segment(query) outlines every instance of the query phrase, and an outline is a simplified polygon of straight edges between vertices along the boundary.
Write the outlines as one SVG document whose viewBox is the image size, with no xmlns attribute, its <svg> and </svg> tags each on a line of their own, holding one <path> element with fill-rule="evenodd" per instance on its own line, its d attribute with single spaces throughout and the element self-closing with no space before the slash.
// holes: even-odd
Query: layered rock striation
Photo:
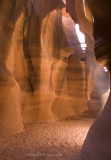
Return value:
<svg viewBox="0 0 111 160">
<path fill-rule="evenodd" d="M 108 89 L 106 84 L 104 84 L 104 86 L 102 90 L 97 86 L 101 86 L 101 81 L 100 79 L 98 84 L 98 80 L 100 77 L 106 81 L 109 81 L 108 70 L 111 71 L 111 66 L 110 68 L 111 63 L 110 52 L 111 52 L 110 45 L 111 34 L 110 33 L 111 18 L 110 16 L 111 2 L 107 0 L 101 0 L 103 1 L 96 0 L 92 1 L 86 0 L 85 3 L 86 11 L 87 11 L 86 15 L 87 19 L 90 19 L 91 13 L 94 19 L 93 23 L 93 33 L 95 44 L 94 48 L 95 52 L 96 59 L 103 65 L 97 65 L 96 77 L 97 81 L 96 88 L 98 87 L 98 92 L 102 95 L 104 95 L 106 90 Z M 99 115 L 91 127 L 89 131 L 85 141 L 83 147 L 81 154 L 81 160 L 102 160 L 111 159 L 110 149 L 108 148 L 111 148 L 111 126 L 110 128 L 111 123 L 111 119 L 110 117 L 111 111 L 110 106 L 111 108 L 111 93 L 109 88 L 109 96 L 107 101 L 102 112 Z M 75 11 L 78 19 L 79 15 L 76 8 L 77 7 L 70 5 L 77 2 L 76 1 L 76 0 L 68 1 L 67 2 L 69 11 L 73 18 L 74 20 L 73 12 L 75 16 Z M 96 97 L 97 97 L 97 89 L 94 88 L 91 96 Z M 104 67 L 105 72 L 104 75 L 102 70 L 103 70 L 102 66 Z M 94 91 L 96 91 L 95 95 Z"/>
<path fill-rule="evenodd" d="M 93 111 L 97 114 L 100 110 L 103 104 L 102 99 L 103 94 L 108 90 L 108 76 L 103 67 L 100 66 L 96 61 L 94 54 L 94 44 L 92 30 L 92 22 L 91 15 L 88 14 L 87 19 L 85 16 L 82 1 L 68 1 L 66 4 L 66 11 L 65 8 L 65 3 L 61 0 L 39 0 L 30 0 L 26 1 L 18 0 L 9 2 L 9 0 L 1 0 L 0 3 L 0 91 L 1 89 L 0 98 L 0 134 L 10 134 L 23 131 L 23 122 L 48 121 L 54 121 L 72 118 L 76 118 L 82 114 L 88 107 L 88 111 Z M 77 23 L 80 24 L 80 29 L 85 35 L 87 47 L 83 52 L 82 45 L 77 35 Z M 93 106 L 99 102 L 101 103 L 98 109 Z M 102 80 L 100 79 L 101 75 L 106 75 L 106 79 Z M 70 15 L 65 12 L 69 10 Z"/>
</svg>

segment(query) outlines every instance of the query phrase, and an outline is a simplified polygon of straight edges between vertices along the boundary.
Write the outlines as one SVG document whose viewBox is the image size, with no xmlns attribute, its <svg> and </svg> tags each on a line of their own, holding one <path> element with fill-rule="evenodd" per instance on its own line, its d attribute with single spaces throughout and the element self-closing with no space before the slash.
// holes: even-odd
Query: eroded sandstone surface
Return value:
<svg viewBox="0 0 111 160">
<path fill-rule="evenodd" d="M 111 26 L 111 16 L 110 12 L 111 8 L 111 2 L 108 0 L 100 0 L 102 1 L 96 0 L 86 0 L 84 1 L 84 5 L 85 13 L 86 17 L 90 22 L 93 21 L 93 34 L 95 45 L 94 43 L 95 56 L 99 63 L 101 63 L 107 73 L 108 69 L 111 75 L 111 34 L 110 30 Z M 111 94 L 110 90 L 111 88 L 110 86 L 109 93 L 110 91 L 109 96 L 107 101 L 102 112 L 99 115 L 95 121 L 92 125 L 87 135 L 85 142 L 84 142 L 81 154 L 81 160 L 107 160 L 111 159 L 111 154 L 110 150 L 111 146 Z M 85 32 L 83 25 L 84 24 L 80 22 L 84 19 L 79 19 L 80 14 L 77 13 L 79 13 L 81 9 L 77 9 L 77 4 L 82 2 L 83 1 L 71 0 L 67 1 L 68 10 L 73 19 L 74 20 L 78 23 L 79 22 L 81 26 L 81 29 Z M 104 79 L 106 78 L 106 75 L 101 72 L 102 68 L 99 66 L 97 74 L 98 73 L 96 77 Z M 93 97 L 93 103 L 97 96 L 96 97 L 97 92 L 94 93 L 95 89 L 94 89 L 91 95 L 92 99 Z M 104 84 L 104 88 L 101 92 L 100 89 L 98 90 L 101 96 L 103 92 L 105 97 L 106 94 L 103 90 L 107 87 Z M 97 84 L 101 85 L 101 81 Z"/>
<path fill-rule="evenodd" d="M 109 83 L 109 76 L 107 71 L 106 73 L 104 67 L 98 64 L 95 58 L 94 50 L 93 27 L 93 21 L 90 14 L 86 17 L 85 15 L 82 1 L 76 1 L 74 6 L 69 4 L 65 5 L 66 1 L 58 0 L 36 0 L 12 0 L 11 2 L 8 0 L 1 0 L 0 3 L 0 92 L 0 134 L 10 134 L 23 131 L 23 122 L 33 122 L 37 121 L 50 122 L 72 118 L 74 119 L 83 116 L 96 117 L 101 110 L 105 103 L 108 95 Z M 80 25 L 80 31 L 84 33 L 85 40 L 84 44 L 81 43 L 77 35 L 78 25 Z M 67 13 L 66 12 L 69 7 L 71 12 Z M 80 47 L 83 46 L 84 50 Z M 86 12 L 90 13 L 89 10 Z"/>
</svg>

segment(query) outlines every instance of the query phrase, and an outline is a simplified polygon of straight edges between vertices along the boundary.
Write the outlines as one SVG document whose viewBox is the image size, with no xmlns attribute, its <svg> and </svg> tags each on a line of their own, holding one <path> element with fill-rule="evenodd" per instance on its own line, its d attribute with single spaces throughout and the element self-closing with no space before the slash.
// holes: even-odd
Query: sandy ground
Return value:
<svg viewBox="0 0 111 160">
<path fill-rule="evenodd" d="M 93 119 L 85 119 L 81 120 L 73 120 L 63 121 L 52 123 L 45 123 L 41 122 L 39 123 L 35 123 L 25 124 L 24 132 L 10 136 L 1 136 L 0 139 L 0 160 L 79 160 L 81 149 L 83 142 L 85 139 L 87 133 L 90 126 L 93 122 Z"/>
</svg>

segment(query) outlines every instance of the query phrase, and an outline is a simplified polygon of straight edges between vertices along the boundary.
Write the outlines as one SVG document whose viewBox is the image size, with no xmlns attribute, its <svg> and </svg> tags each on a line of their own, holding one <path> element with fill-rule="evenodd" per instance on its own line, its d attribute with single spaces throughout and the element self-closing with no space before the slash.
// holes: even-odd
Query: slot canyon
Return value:
<svg viewBox="0 0 111 160">
<path fill-rule="evenodd" d="M 111 160 L 111 104 L 110 83 L 111 61 L 111 13 L 111 4 L 110 0 L 0 0 L 0 160 Z"/>
</svg>

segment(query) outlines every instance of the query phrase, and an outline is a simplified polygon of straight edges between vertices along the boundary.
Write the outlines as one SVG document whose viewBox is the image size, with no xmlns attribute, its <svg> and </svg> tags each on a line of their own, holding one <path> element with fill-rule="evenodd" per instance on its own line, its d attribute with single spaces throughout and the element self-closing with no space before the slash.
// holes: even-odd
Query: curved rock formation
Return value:
<svg viewBox="0 0 111 160">
<path fill-rule="evenodd" d="M 104 109 L 100 115 L 96 120 L 90 129 L 82 149 L 81 160 L 83 159 L 88 160 L 100 159 L 102 160 L 111 159 L 111 156 L 109 148 L 111 147 L 110 143 L 111 139 L 111 130 L 110 126 L 111 122 L 110 114 L 111 114 L 110 108 L 111 104 L 110 101 L 111 97 L 111 93 L 110 92 L 109 97 Z M 94 28 L 95 48 L 95 53 L 98 61 L 108 67 L 109 71 L 111 71 L 111 64 L 110 51 L 111 53 L 110 42 L 111 36 L 109 30 L 110 32 L 110 24 L 111 26 L 110 17 L 110 9 L 111 9 L 109 1 L 104 1 L 104 0 L 100 2 L 98 1 L 87 1 L 88 4 L 93 14 L 94 18 Z M 98 11 L 98 7 L 100 8 Z M 92 5 L 93 2 L 93 7 Z M 102 24 L 102 28 L 101 26 Z"/>
<path fill-rule="evenodd" d="M 55 91 L 56 91 L 59 79 L 59 75 L 62 75 L 61 70 L 67 66 L 64 59 L 70 55 L 73 50 L 67 42 L 67 39 L 62 27 L 62 15 L 60 10 L 66 5 L 60 0 L 56 0 L 52 2 L 51 0 L 48 1 L 48 5 L 46 5 L 46 1 L 41 1 L 37 0 L 31 1 L 25 1 L 23 2 L 19 0 L 13 1 L 9 4 L 8 0 L 2 1 L 0 3 L 2 9 L 0 23 L 0 35 L 1 43 L 0 47 L 1 55 L 0 61 L 1 81 L 1 91 L 4 87 L 3 95 L 1 95 L 1 108 L 0 112 L 1 116 L 0 123 L 1 134 L 5 134 L 17 132 L 22 131 L 23 129 L 22 119 L 29 122 L 34 121 L 52 121 L 54 120 L 51 109 L 52 103 L 55 97 Z M 54 70 L 56 65 L 58 66 L 58 70 Z M 22 111 L 22 117 L 21 114 L 21 109 Z M 6 99 L 6 101 L 3 100 Z"/>
<path fill-rule="evenodd" d="M 111 119 L 110 117 L 111 111 L 110 106 L 111 108 L 110 98 L 111 100 L 111 93 L 110 93 L 107 101 L 103 110 L 91 127 L 84 143 L 81 155 L 81 160 L 102 160 L 111 159 L 110 149 L 108 148 L 111 148 L 111 142 L 110 144 L 111 138 L 111 126 L 110 128 L 111 123 Z M 102 63 L 102 65 L 105 65 L 106 67 L 104 68 L 107 73 L 107 68 L 108 66 L 109 72 L 111 68 L 110 66 L 111 64 L 110 51 L 111 53 L 110 42 L 111 36 L 110 34 L 111 18 L 110 16 L 111 2 L 107 0 L 108 1 L 102 0 L 103 1 L 96 0 L 94 1 L 86 0 L 86 10 L 88 9 L 89 12 L 92 13 L 94 20 L 94 24 L 93 28 L 94 32 L 95 48 L 95 54 L 98 61 Z M 78 14 L 77 9 L 73 8 L 71 4 L 70 6 L 71 1 L 69 2 L 67 1 L 70 14 L 73 18 L 73 12 L 75 16 L 75 9 L 76 11 L 76 15 L 79 17 L 80 14 Z M 72 3 L 73 5 L 74 1 L 76 4 L 76 0 L 75 1 L 73 0 Z M 101 71 L 97 72 L 100 73 L 100 72 Z M 104 92 L 104 91 L 105 90 L 101 91 Z M 80 24 L 79 20 L 78 21 Z M 104 76 L 105 78 L 105 73 Z"/>
<path fill-rule="evenodd" d="M 110 9 L 111 2 L 108 0 L 105 1 L 103 0 L 101 2 L 97 0 L 98 1 L 92 1 L 86 0 L 86 3 L 90 9 L 91 13 L 92 12 L 94 19 L 94 24 L 93 28 L 94 32 L 95 46 L 95 51 L 96 59 L 101 63 L 107 67 L 108 67 L 109 71 L 111 71 L 111 65 L 110 67 L 111 61 L 110 53 L 111 47 L 110 49 L 111 44 L 110 46 L 111 37 L 111 33 L 109 32 L 111 27 L 111 18 L 110 11 L 111 7 Z M 98 8 L 99 6 L 99 10 Z"/>
<path fill-rule="evenodd" d="M 3 134 L 19 132 L 23 130 L 22 118 L 21 114 L 21 110 L 19 96 L 19 87 L 16 82 L 13 75 L 7 68 L 6 66 L 6 62 L 9 51 L 11 44 L 12 36 L 16 22 L 17 19 L 21 13 L 25 5 L 25 3 L 26 1 L 23 2 L 19 1 L 12 1 L 10 2 L 7 0 L 0 2 L 0 84 L 1 88 L 0 101 L 1 105 L 0 114 L 0 133 Z"/>
<path fill-rule="evenodd" d="M 99 87 L 101 86 L 97 84 L 101 83 L 103 86 L 104 82 L 108 87 L 109 82 L 109 78 L 105 79 L 103 79 L 100 83 L 100 81 L 99 76 L 101 76 L 104 74 L 105 75 L 108 77 L 108 73 L 105 73 L 104 68 L 100 65 L 97 62 L 95 58 L 94 52 L 94 48 L 93 29 L 93 21 L 92 14 L 87 4 L 85 9 L 84 6 L 84 4 L 82 0 L 81 1 L 73 0 L 67 0 L 66 3 L 66 9 L 67 11 L 71 16 L 74 21 L 74 23 L 76 23 L 80 25 L 80 30 L 84 33 L 86 41 L 87 47 L 87 48 L 84 55 L 86 58 L 86 71 L 87 87 L 86 85 L 88 100 L 87 107 L 88 105 L 88 110 L 84 112 L 84 116 L 93 117 L 91 116 L 95 117 L 97 116 L 100 109 L 103 105 L 104 104 L 103 101 L 104 98 L 103 93 L 101 95 L 102 87 Z M 109 91 L 108 90 L 108 88 L 106 88 L 105 92 Z M 94 98 L 93 94 L 96 93 L 95 97 Z M 101 72 L 98 71 L 102 70 L 101 71 Z M 76 18 L 75 16 L 76 14 Z M 99 75 L 98 77 L 98 73 Z M 97 106 L 99 107 L 96 107 Z"/>
<path fill-rule="evenodd" d="M 104 68 L 97 63 L 94 54 L 94 44 L 92 28 L 93 28 L 91 11 L 86 6 L 87 12 L 87 18 L 85 17 L 83 4 L 81 0 L 68 0 L 67 2 L 66 11 L 71 10 L 69 12 L 73 19 L 63 9 L 65 5 L 62 0 L 21 0 L 12 0 L 11 2 L 8 0 L 1 0 L 0 3 L 0 87 L 1 91 L 0 98 L 0 133 L 5 134 L 19 132 L 23 130 L 23 122 L 46 121 L 53 121 L 65 119 L 73 119 L 79 117 L 84 111 L 83 117 L 93 111 L 97 115 L 100 111 L 103 104 L 102 98 L 108 89 L 108 73 L 105 72 Z M 80 42 L 80 38 L 78 38 L 79 26 L 80 24 L 80 30 L 84 33 L 83 37 L 85 37 L 86 42 Z M 100 103 L 98 108 L 94 106 Z M 100 78 L 105 75 L 106 79 Z M 87 108 L 88 106 L 88 111 L 84 112 Z"/>
</svg>

